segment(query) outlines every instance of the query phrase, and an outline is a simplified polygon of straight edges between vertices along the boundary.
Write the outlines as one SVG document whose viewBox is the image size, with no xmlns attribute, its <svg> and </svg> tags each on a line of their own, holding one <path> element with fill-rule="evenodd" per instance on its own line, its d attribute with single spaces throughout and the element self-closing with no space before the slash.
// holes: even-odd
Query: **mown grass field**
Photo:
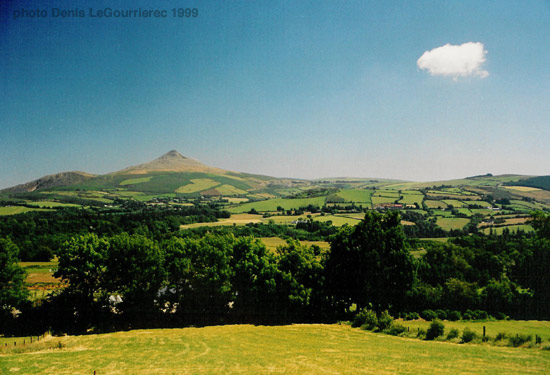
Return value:
<svg viewBox="0 0 550 375">
<path fill-rule="evenodd" d="M 497 227 L 487 227 L 482 229 L 481 231 L 485 234 L 489 234 L 492 228 L 492 233 L 497 234 L 501 234 L 505 230 L 503 229 L 507 229 L 511 232 L 516 232 L 519 230 L 526 232 L 530 232 L 534 231 L 533 227 L 529 225 L 523 224 L 525 225 L 512 225 Z"/>
<path fill-rule="evenodd" d="M 229 212 L 236 213 L 248 212 L 253 208 L 259 212 L 272 212 L 277 211 L 277 207 L 279 206 L 286 210 L 295 209 L 308 206 L 310 204 L 321 208 L 325 203 L 326 197 L 321 197 L 294 199 L 280 198 L 261 201 L 247 203 L 234 207 L 228 209 Z"/>
<path fill-rule="evenodd" d="M 8 206 L 4 207 L 0 207 L 0 216 L 5 215 L 14 215 L 27 212 L 34 211 L 47 211 L 47 209 L 30 208 L 26 207 L 18 206 Z"/>
<path fill-rule="evenodd" d="M 431 342 L 372 333 L 344 325 L 317 325 L 311 324 L 273 327 L 244 325 L 162 330 L 141 330 L 98 335 L 70 336 L 56 338 L 48 337 L 38 343 L 0 350 L 0 373 L 7 374 L 92 374 L 164 374 L 425 374 L 431 373 L 444 374 L 545 374 L 550 366 L 550 350 L 499 347 L 486 345 Z"/>
<path fill-rule="evenodd" d="M 339 191 L 336 195 L 342 198 L 347 202 L 366 203 L 370 206 L 371 202 L 372 190 L 360 189 L 347 189 Z"/>
<path fill-rule="evenodd" d="M 284 239 L 277 237 L 261 237 L 260 239 L 264 244 L 268 250 L 274 251 L 280 246 L 284 246 L 288 243 Z M 325 241 L 309 241 L 303 240 L 299 242 L 303 245 L 307 246 L 316 245 L 322 249 L 326 250 L 330 249 L 330 244 Z"/>
<path fill-rule="evenodd" d="M 438 217 L 436 223 L 437 225 L 446 230 L 458 229 L 462 229 L 469 221 L 469 219 L 465 218 Z"/>
<path fill-rule="evenodd" d="M 542 336 L 543 344 L 550 345 L 550 322 L 546 321 L 512 321 L 501 320 L 499 321 L 443 321 L 445 328 L 445 335 L 452 329 L 458 329 L 461 333 L 467 327 L 475 332 L 481 337 L 483 333 L 483 327 L 486 326 L 486 335 L 490 337 L 494 337 L 499 333 L 504 333 L 511 337 L 517 334 L 524 335 L 531 335 L 534 341 L 535 335 Z M 413 321 L 399 321 L 403 326 L 408 327 L 413 331 L 419 328 L 427 330 L 431 323 L 423 320 L 415 320 Z"/>
</svg>

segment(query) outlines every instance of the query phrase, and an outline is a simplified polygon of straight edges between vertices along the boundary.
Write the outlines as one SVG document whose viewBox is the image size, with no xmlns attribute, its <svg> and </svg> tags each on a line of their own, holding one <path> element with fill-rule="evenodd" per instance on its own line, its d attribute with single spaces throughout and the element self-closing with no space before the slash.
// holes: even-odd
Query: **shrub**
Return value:
<svg viewBox="0 0 550 375">
<path fill-rule="evenodd" d="M 426 333 L 426 340 L 432 340 L 438 337 L 443 335 L 444 331 L 444 324 L 438 319 L 434 319 L 431 323 Z"/>
<path fill-rule="evenodd" d="M 487 312 L 482 310 L 476 310 L 472 312 L 472 318 L 476 320 L 485 320 L 489 319 L 489 316 Z"/>
<path fill-rule="evenodd" d="M 449 311 L 447 315 L 447 319 L 453 321 L 457 321 L 462 319 L 462 314 L 459 312 L 461 311 L 452 310 L 454 311 Z"/>
<path fill-rule="evenodd" d="M 416 312 L 411 312 L 409 313 L 409 317 L 411 320 L 415 320 L 420 319 L 420 315 Z"/>
<path fill-rule="evenodd" d="M 477 338 L 477 334 L 473 331 L 466 327 L 463 332 L 461 339 L 462 344 L 463 343 L 467 343 L 472 341 Z"/>
<path fill-rule="evenodd" d="M 467 310 L 462 316 L 462 319 L 465 320 L 474 320 L 473 315 L 471 310 Z"/>
<path fill-rule="evenodd" d="M 454 328 L 450 330 L 446 338 L 447 340 L 451 340 L 457 338 L 459 336 L 459 332 L 458 329 Z"/>
<path fill-rule="evenodd" d="M 522 345 L 527 342 L 529 342 L 532 340 L 532 336 L 530 335 L 517 335 L 514 337 L 510 337 L 509 340 L 509 346 L 518 347 Z"/>
<path fill-rule="evenodd" d="M 417 338 L 424 339 L 426 336 L 426 331 L 423 329 L 418 329 Z"/>
<path fill-rule="evenodd" d="M 427 321 L 430 321 L 434 319 L 437 319 L 437 314 L 432 310 L 428 309 L 421 312 L 420 316 Z"/>
<path fill-rule="evenodd" d="M 370 330 L 374 329 L 378 325 L 378 321 L 375 311 L 364 308 L 359 311 L 355 316 L 352 323 L 352 327 L 359 327 Z"/>
<path fill-rule="evenodd" d="M 388 329 L 384 330 L 384 334 L 385 333 L 392 335 L 397 336 L 403 333 L 408 329 L 402 325 L 397 323 L 393 323 Z"/>
<path fill-rule="evenodd" d="M 496 319 L 499 320 L 509 320 L 509 316 L 508 316 L 504 313 L 500 312 L 496 314 Z"/>
<path fill-rule="evenodd" d="M 394 320 L 387 310 L 386 310 L 381 313 L 380 314 L 378 318 L 378 326 L 379 330 L 383 331 L 389 328 L 392 324 Z"/>
<path fill-rule="evenodd" d="M 404 320 L 415 320 L 420 318 L 419 314 L 416 312 L 410 312 L 404 315 Z"/>
<path fill-rule="evenodd" d="M 447 318 L 447 312 L 445 310 L 439 309 L 435 311 L 436 314 L 438 319 L 441 320 L 446 320 Z"/>
<path fill-rule="evenodd" d="M 500 341 L 506 338 L 507 337 L 506 333 L 499 332 L 496 336 L 495 339 L 495 341 Z"/>
</svg>

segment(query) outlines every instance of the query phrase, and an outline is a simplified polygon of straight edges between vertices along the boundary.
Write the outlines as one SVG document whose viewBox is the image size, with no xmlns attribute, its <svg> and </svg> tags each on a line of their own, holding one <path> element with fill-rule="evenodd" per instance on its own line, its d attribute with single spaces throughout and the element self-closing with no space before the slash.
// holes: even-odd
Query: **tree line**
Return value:
<svg viewBox="0 0 550 375">
<path fill-rule="evenodd" d="M 411 242 L 406 239 L 398 212 L 392 211 L 385 214 L 370 210 L 357 226 L 343 226 L 330 236 L 330 250 L 324 251 L 315 246 L 305 246 L 292 239 L 275 251 L 269 251 L 260 240 L 251 235 L 237 236 L 228 230 L 195 233 L 186 231 L 156 238 L 148 233 L 122 233 L 102 235 L 95 233 L 77 234 L 65 242 L 58 252 L 59 266 L 55 275 L 62 278 L 67 287 L 36 306 L 26 300 L 22 279 L 23 275 L 17 267 L 17 245 L 9 239 L 0 240 L 0 263 L 2 267 L 0 297 L 5 333 L 30 330 L 38 331 L 48 329 L 58 332 L 83 332 L 92 328 L 97 330 L 235 323 L 280 324 L 294 322 L 331 322 L 351 318 L 355 311 L 365 308 L 381 311 L 388 310 L 395 316 L 437 310 L 456 316 L 471 310 L 482 310 L 497 317 L 507 315 L 515 318 L 548 319 L 550 308 L 550 215 L 540 213 L 533 215 L 534 236 L 523 233 L 492 236 L 477 234 L 459 237 L 447 243 Z M 12 314 L 14 308 L 19 308 L 19 314 Z"/>
</svg>

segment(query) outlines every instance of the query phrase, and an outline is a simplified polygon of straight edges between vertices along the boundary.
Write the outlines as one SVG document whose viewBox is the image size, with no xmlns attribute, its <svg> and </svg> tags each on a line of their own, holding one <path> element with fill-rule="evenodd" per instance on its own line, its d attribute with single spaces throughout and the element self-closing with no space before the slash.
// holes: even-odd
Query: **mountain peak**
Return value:
<svg viewBox="0 0 550 375">
<path fill-rule="evenodd" d="M 170 151 L 161 156 L 160 158 L 180 158 L 187 159 L 186 157 L 181 154 L 176 150 L 170 150 Z"/>
<path fill-rule="evenodd" d="M 127 174 L 145 174 L 151 172 L 193 172 L 216 173 L 226 174 L 224 170 L 208 166 L 203 164 L 198 160 L 186 157 L 181 154 L 176 150 L 170 150 L 170 151 L 157 158 L 149 162 L 127 168 L 114 173 L 118 174 L 122 173 Z"/>
</svg>

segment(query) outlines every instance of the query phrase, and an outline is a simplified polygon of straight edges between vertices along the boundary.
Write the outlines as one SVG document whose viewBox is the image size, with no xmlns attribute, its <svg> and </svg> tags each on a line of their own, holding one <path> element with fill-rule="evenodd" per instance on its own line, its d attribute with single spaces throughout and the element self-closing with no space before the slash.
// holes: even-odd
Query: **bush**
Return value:
<svg viewBox="0 0 550 375">
<path fill-rule="evenodd" d="M 424 339 L 426 336 L 426 331 L 423 329 L 418 329 L 417 338 Z"/>
<path fill-rule="evenodd" d="M 517 335 L 514 337 L 510 337 L 509 340 L 509 346 L 518 347 L 524 344 L 524 343 L 532 341 L 532 336 L 530 335 Z"/>
<path fill-rule="evenodd" d="M 472 313 L 472 311 L 471 310 L 467 310 L 462 316 L 462 319 L 465 320 L 474 320 Z"/>
<path fill-rule="evenodd" d="M 444 325 L 440 320 L 436 319 L 431 322 L 431 323 L 426 333 L 426 340 L 432 340 L 438 337 L 443 335 L 444 331 Z"/>
<path fill-rule="evenodd" d="M 379 330 L 383 331 L 389 328 L 392 324 L 394 320 L 387 310 L 385 310 L 379 315 L 378 320 L 378 326 Z"/>
<path fill-rule="evenodd" d="M 416 312 L 411 312 L 404 314 L 403 320 L 415 320 L 420 318 L 419 314 Z"/>
<path fill-rule="evenodd" d="M 500 312 L 496 314 L 496 319 L 499 320 L 509 320 L 509 316 L 508 316 L 504 313 Z"/>
<path fill-rule="evenodd" d="M 466 327 L 463 332 L 461 339 L 462 344 L 463 343 L 467 343 L 472 341 L 477 338 L 477 334 L 473 331 Z"/>
<path fill-rule="evenodd" d="M 499 332 L 496 336 L 495 339 L 495 341 L 500 341 L 506 338 L 507 337 L 506 333 Z"/>
<path fill-rule="evenodd" d="M 430 321 L 434 319 L 437 319 L 437 314 L 432 310 L 428 309 L 421 312 L 420 316 L 427 321 Z"/>
<path fill-rule="evenodd" d="M 472 312 L 472 318 L 475 320 L 485 320 L 489 319 L 489 316 L 487 312 L 482 310 L 476 310 Z"/>
<path fill-rule="evenodd" d="M 447 319 L 451 321 L 457 321 L 462 319 L 462 314 L 459 312 L 461 311 L 452 310 L 454 311 L 449 311 L 447 315 Z"/>
<path fill-rule="evenodd" d="M 378 326 L 378 321 L 375 311 L 364 308 L 359 311 L 355 316 L 352 323 L 352 327 L 360 327 L 364 329 L 372 330 Z"/>
<path fill-rule="evenodd" d="M 447 340 L 451 340 L 457 338 L 459 336 L 459 332 L 458 329 L 454 328 L 450 330 L 446 338 Z"/>
<path fill-rule="evenodd" d="M 446 320 L 447 318 L 447 312 L 445 310 L 439 309 L 435 311 L 436 314 L 438 319 L 441 320 Z"/>
<path fill-rule="evenodd" d="M 397 336 L 403 333 L 408 329 L 402 325 L 397 323 L 393 323 L 388 329 L 384 330 L 384 333 L 392 335 Z"/>
</svg>

